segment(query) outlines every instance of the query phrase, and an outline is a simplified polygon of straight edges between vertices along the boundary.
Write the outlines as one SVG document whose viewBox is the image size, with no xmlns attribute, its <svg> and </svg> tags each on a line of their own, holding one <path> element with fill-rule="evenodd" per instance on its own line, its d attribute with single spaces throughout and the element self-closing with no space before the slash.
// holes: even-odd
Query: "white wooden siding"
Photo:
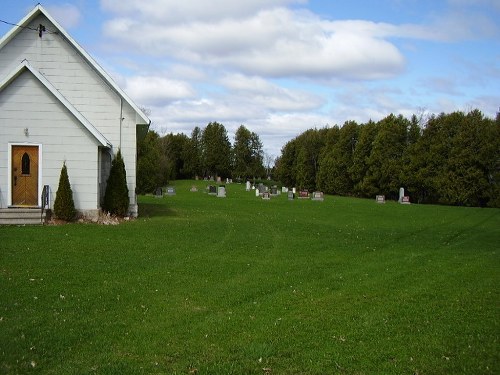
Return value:
<svg viewBox="0 0 500 375">
<path fill-rule="evenodd" d="M 0 138 L 3 142 L 0 146 L 0 178 L 2 190 L 0 206 L 6 207 L 8 203 L 7 187 L 10 182 L 7 163 L 8 157 L 8 143 L 15 144 L 39 144 L 43 145 L 42 161 L 43 165 L 43 177 L 42 184 L 50 186 L 52 193 L 52 208 L 57 189 L 61 170 L 64 160 L 67 166 L 70 182 L 72 187 L 75 206 L 80 210 L 96 210 L 100 207 L 97 200 L 98 148 L 98 143 L 83 126 L 30 72 L 26 71 L 20 75 L 17 79 L 0 94 Z M 41 118 L 39 110 L 40 102 L 49 116 Z M 29 136 L 24 135 L 24 128 L 28 128 Z M 32 102 L 28 102 L 25 98 L 31 98 Z M 43 186 L 39 186 L 40 192 Z"/>
<path fill-rule="evenodd" d="M 87 62 L 71 44 L 59 34 L 44 33 L 41 39 L 35 30 L 23 29 L 0 51 L 0 77 L 4 77 L 17 66 L 22 60 L 27 59 L 34 68 L 40 71 L 63 96 L 107 139 L 112 143 L 114 155 L 120 146 L 125 163 L 131 206 L 136 204 L 135 190 L 136 184 L 136 113 L 130 105 L 117 94 Z M 79 135 L 57 124 L 58 116 L 43 97 L 34 98 L 33 93 L 24 91 L 25 96 L 21 97 L 14 91 L 8 95 L 16 95 L 17 105 L 30 106 L 30 117 L 20 116 L 16 113 L 3 113 L 1 118 L 12 120 L 16 119 L 21 129 L 28 126 L 32 121 L 45 121 L 46 127 L 32 130 L 36 136 L 50 135 L 57 131 L 60 138 L 51 140 L 52 145 L 77 144 Z M 30 23 L 35 29 L 41 23 L 49 30 L 55 30 L 54 26 L 45 16 L 41 15 Z M 22 90 L 23 82 L 16 80 L 10 85 Z M 120 134 L 120 122 L 121 104 L 124 119 L 121 125 L 121 137 Z M 56 150 L 65 157 L 65 148 Z M 97 158 L 97 148 L 94 153 Z M 95 184 L 99 185 L 96 177 Z"/>
</svg>

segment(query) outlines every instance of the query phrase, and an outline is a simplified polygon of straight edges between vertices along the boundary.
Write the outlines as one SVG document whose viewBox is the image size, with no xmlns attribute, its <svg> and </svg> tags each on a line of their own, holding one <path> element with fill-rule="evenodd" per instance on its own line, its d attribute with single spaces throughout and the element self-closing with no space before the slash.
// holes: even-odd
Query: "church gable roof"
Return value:
<svg viewBox="0 0 500 375">
<path fill-rule="evenodd" d="M 150 120 L 143 112 L 117 84 L 105 70 L 88 54 L 84 48 L 80 46 L 44 8 L 39 4 L 32 9 L 22 20 L 0 39 L 0 50 L 5 46 L 20 32 L 25 28 L 30 27 L 31 22 L 41 15 L 45 16 L 55 27 L 57 31 L 52 31 L 60 34 L 76 50 L 96 73 L 99 76 L 126 102 L 136 111 L 137 122 L 150 125 Z"/>
<path fill-rule="evenodd" d="M 0 82 L 0 93 L 14 81 L 20 75 L 25 71 L 31 72 L 40 83 L 59 100 L 78 121 L 82 124 L 84 128 L 88 130 L 97 141 L 101 145 L 105 147 L 111 147 L 111 143 L 75 108 L 41 73 L 31 66 L 27 60 L 25 60 Z"/>
</svg>

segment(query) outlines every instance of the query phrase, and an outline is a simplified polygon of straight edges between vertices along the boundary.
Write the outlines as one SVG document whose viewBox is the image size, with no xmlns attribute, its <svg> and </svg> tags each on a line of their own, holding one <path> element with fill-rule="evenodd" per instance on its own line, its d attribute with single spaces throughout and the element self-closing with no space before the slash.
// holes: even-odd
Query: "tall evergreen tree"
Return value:
<svg viewBox="0 0 500 375">
<path fill-rule="evenodd" d="M 230 174 L 231 158 L 231 145 L 225 128 L 223 125 L 216 122 L 210 122 L 203 131 L 202 139 L 203 151 L 203 160 L 206 175 L 224 177 L 228 177 Z"/>
<path fill-rule="evenodd" d="M 339 129 L 337 142 L 324 150 L 320 164 L 317 181 L 318 181 L 318 188 L 326 192 L 341 195 L 347 195 L 352 193 L 353 189 L 353 182 L 349 173 L 349 168 L 351 167 L 354 153 L 358 137 L 359 125 L 353 121 L 348 121 Z"/>
<path fill-rule="evenodd" d="M 138 142 L 137 153 L 137 191 L 139 194 L 152 193 L 159 187 L 166 183 L 165 166 L 165 157 L 162 152 L 159 135 L 153 131 L 149 131 L 144 138 Z"/>
<path fill-rule="evenodd" d="M 182 155 L 184 160 L 184 165 L 183 174 L 187 177 L 191 177 L 200 176 L 203 174 L 202 163 L 202 132 L 200 128 L 196 126 L 193 130 Z"/>
</svg>

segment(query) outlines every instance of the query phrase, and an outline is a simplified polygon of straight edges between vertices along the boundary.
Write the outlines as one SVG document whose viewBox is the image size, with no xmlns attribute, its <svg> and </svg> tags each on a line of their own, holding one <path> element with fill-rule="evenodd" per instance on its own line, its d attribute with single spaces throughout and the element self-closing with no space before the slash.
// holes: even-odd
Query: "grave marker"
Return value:
<svg viewBox="0 0 500 375">
<path fill-rule="evenodd" d="M 217 193 L 217 197 L 221 198 L 225 198 L 226 196 L 226 190 L 224 185 L 222 185 L 218 187 Z"/>
<path fill-rule="evenodd" d="M 266 200 L 270 200 L 271 198 L 271 196 L 269 192 L 264 192 L 262 195 L 262 199 Z"/>
<path fill-rule="evenodd" d="M 323 201 L 324 199 L 324 194 L 323 192 L 315 191 L 317 192 L 313 192 L 312 196 L 312 200 L 319 201 Z"/>
<path fill-rule="evenodd" d="M 154 197 L 155 196 L 157 198 L 162 198 L 163 196 L 163 189 L 160 187 L 158 187 L 155 191 Z"/>
<path fill-rule="evenodd" d="M 217 187 L 213 185 L 209 185 L 208 190 L 209 190 L 208 194 L 211 195 L 216 195 L 217 193 Z"/>
<path fill-rule="evenodd" d="M 376 203 L 383 204 L 385 204 L 385 195 L 376 195 Z"/>
<path fill-rule="evenodd" d="M 167 194 L 168 196 L 172 196 L 176 195 L 176 192 L 175 187 L 171 186 L 170 186 L 168 187 L 167 188 Z"/>
<path fill-rule="evenodd" d="M 295 194 L 294 195 L 293 191 L 288 191 L 288 200 L 294 200 Z"/>
<path fill-rule="evenodd" d="M 298 198 L 301 199 L 309 199 L 309 192 L 304 190 L 303 190 L 299 192 L 299 194 Z"/>
</svg>

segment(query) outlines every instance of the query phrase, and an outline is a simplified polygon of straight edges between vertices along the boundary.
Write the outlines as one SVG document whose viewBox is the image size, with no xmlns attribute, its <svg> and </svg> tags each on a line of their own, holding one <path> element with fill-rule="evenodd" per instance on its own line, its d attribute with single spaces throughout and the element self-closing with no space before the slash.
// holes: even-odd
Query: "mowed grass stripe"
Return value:
<svg viewBox="0 0 500 375">
<path fill-rule="evenodd" d="M 0 299 L 0 373 L 186 374 L 195 369 L 204 374 L 262 374 L 268 368 L 275 374 L 470 373 L 498 373 L 499 260 L 500 210 L 416 205 L 405 206 L 390 202 L 381 206 L 370 200 L 326 196 L 324 203 L 302 200 L 288 201 L 285 195 L 264 202 L 238 184 L 227 185 L 227 198 L 217 198 L 204 193 L 205 182 L 176 182 L 177 196 L 161 198 L 140 197 L 140 218 L 114 227 L 82 224 L 42 227 L 0 227 L 0 281 L 3 287 Z M 188 191 L 194 183 L 201 189 L 196 194 Z"/>
</svg>

